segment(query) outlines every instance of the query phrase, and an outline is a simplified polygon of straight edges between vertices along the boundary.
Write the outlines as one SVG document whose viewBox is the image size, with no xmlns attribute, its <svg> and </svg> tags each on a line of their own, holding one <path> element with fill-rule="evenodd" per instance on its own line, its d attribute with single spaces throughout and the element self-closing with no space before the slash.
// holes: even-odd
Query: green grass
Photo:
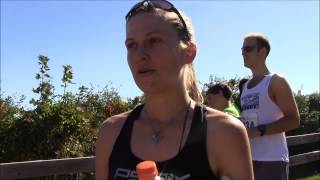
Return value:
<svg viewBox="0 0 320 180">
<path fill-rule="evenodd" d="M 298 180 L 320 180 L 320 173 L 314 175 L 307 177 L 295 179 Z"/>
</svg>

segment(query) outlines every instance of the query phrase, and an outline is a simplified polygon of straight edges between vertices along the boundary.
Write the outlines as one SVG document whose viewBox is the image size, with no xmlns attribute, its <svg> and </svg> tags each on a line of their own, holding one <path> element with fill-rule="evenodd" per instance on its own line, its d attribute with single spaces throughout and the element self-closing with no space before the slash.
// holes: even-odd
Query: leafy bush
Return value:
<svg viewBox="0 0 320 180">
<path fill-rule="evenodd" d="M 98 128 L 102 122 L 110 116 L 130 110 L 139 104 L 143 103 L 145 97 L 139 96 L 125 100 L 122 100 L 116 88 L 112 88 L 110 83 L 101 90 L 95 91 L 93 87 L 80 86 L 77 92 L 73 93 L 68 91 L 68 86 L 72 83 L 73 74 L 71 65 L 64 65 L 61 86 L 63 89 L 63 94 L 54 94 L 55 87 L 51 84 L 50 68 L 49 67 L 49 58 L 40 54 L 38 64 L 41 66 L 35 78 L 39 81 L 38 87 L 34 88 L 33 92 L 39 95 L 39 99 L 33 99 L 29 102 L 35 107 L 31 110 L 26 110 L 21 105 L 25 98 L 23 95 L 18 99 L 10 96 L 6 97 L 0 96 L 0 162 L 26 161 L 29 160 L 62 158 L 94 155 L 96 135 Z M 310 95 L 300 96 L 295 95 L 301 117 L 301 127 L 288 133 L 290 135 L 310 133 L 319 131 L 320 111 L 320 93 L 314 93 Z M 203 93 L 212 84 L 223 81 L 227 83 L 232 89 L 234 93 L 234 99 L 237 99 L 238 93 L 238 86 L 240 79 L 236 77 L 229 80 L 218 78 L 214 79 L 211 75 L 210 82 L 203 85 Z"/>
<path fill-rule="evenodd" d="M 33 92 L 39 95 L 39 99 L 33 99 L 29 102 L 34 106 L 34 110 L 26 110 L 20 105 L 23 98 L 18 102 L 15 102 L 13 97 L 0 98 L 0 158 L 0 162 L 24 161 L 31 160 L 88 156 L 94 154 L 94 145 L 96 138 L 97 129 L 104 120 L 113 115 L 130 110 L 143 100 L 141 97 L 136 97 L 127 101 L 123 101 L 120 97 L 116 89 L 107 86 L 96 92 L 91 88 L 80 86 L 77 93 L 67 92 L 68 85 L 72 84 L 73 73 L 70 65 L 63 66 L 64 70 L 62 81 L 62 86 L 64 90 L 62 95 L 57 95 L 53 93 L 54 87 L 51 83 L 50 69 L 48 65 L 49 59 L 41 54 L 39 57 L 40 72 L 36 74 L 36 78 L 39 82 L 38 87 L 34 88 Z"/>
</svg>

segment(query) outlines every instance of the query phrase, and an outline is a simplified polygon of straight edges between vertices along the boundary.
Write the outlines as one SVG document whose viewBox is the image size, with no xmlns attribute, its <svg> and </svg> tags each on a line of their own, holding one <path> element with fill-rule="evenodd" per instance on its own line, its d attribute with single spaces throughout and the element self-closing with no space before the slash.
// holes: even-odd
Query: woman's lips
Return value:
<svg viewBox="0 0 320 180">
<path fill-rule="evenodd" d="M 145 74 L 149 74 L 155 72 L 155 70 L 150 68 L 143 68 L 138 70 L 138 74 L 144 75 Z"/>
</svg>

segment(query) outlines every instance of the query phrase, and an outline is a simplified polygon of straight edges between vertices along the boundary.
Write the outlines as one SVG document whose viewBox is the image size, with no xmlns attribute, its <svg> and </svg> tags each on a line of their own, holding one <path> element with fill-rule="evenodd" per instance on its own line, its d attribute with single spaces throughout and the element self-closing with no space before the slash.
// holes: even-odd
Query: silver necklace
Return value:
<svg viewBox="0 0 320 180">
<path fill-rule="evenodd" d="M 153 145 L 159 144 L 158 143 L 160 139 L 160 131 L 156 131 L 156 130 L 152 128 L 151 141 Z"/>
<path fill-rule="evenodd" d="M 151 124 L 150 122 L 149 124 L 152 130 L 151 137 L 151 142 L 153 146 L 154 144 L 154 146 L 158 144 L 161 139 L 163 138 L 163 135 L 161 135 L 162 132 L 170 123 L 164 127 L 159 130 L 156 130 Z M 183 123 L 183 127 L 182 132 L 180 143 L 179 150 L 180 150 L 182 143 L 183 138 L 185 130 L 186 122 L 187 121 L 190 107 L 191 101 L 190 101 L 188 105 L 188 107 L 186 111 L 185 116 Z"/>
</svg>

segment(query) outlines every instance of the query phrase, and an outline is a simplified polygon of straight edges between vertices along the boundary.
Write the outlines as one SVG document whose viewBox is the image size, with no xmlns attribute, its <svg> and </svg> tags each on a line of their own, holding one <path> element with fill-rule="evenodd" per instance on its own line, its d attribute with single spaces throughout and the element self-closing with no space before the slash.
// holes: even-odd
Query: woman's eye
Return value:
<svg viewBox="0 0 320 180">
<path fill-rule="evenodd" d="M 149 41 L 150 44 L 152 45 L 156 43 L 161 42 L 161 39 L 159 38 L 150 38 Z"/>
<path fill-rule="evenodd" d="M 127 49 L 131 49 L 136 47 L 137 45 L 137 44 L 133 42 L 128 42 L 130 43 L 126 43 L 126 45 Z"/>
</svg>

